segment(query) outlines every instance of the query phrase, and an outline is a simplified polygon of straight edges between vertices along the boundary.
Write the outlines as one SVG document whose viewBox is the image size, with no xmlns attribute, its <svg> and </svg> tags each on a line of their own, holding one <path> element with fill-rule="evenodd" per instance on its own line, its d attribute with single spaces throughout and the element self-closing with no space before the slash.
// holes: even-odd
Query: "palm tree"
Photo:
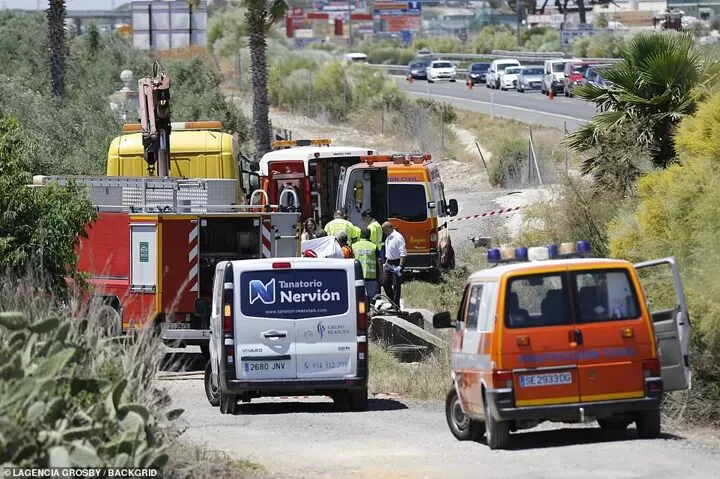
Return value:
<svg viewBox="0 0 720 479">
<path fill-rule="evenodd" d="M 655 167 L 664 168 L 677 161 L 673 135 L 680 120 L 695 111 L 697 103 L 701 98 L 700 87 L 709 80 L 705 63 L 696 48 L 692 35 L 675 33 L 652 33 L 639 35 L 620 49 L 621 61 L 613 66 L 602 69 L 600 73 L 610 82 L 609 86 L 586 85 L 577 89 L 577 96 L 596 104 L 599 114 L 568 137 L 567 144 L 573 149 L 595 155 L 585 161 L 583 170 L 590 172 L 605 168 L 612 170 L 615 165 L 607 165 L 614 155 L 603 154 L 601 146 L 610 138 L 624 136 L 629 130 L 634 132 L 634 145 L 641 148 L 649 154 L 650 160 Z"/>
<path fill-rule="evenodd" d="M 66 6 L 64 0 L 49 0 L 49 7 L 46 12 L 48 23 L 48 36 L 50 55 L 50 67 L 52 92 L 55 97 L 62 97 L 65 92 L 65 84 L 64 80 L 66 52 L 65 20 L 66 16 Z"/>
<path fill-rule="evenodd" d="M 255 134 L 256 155 L 261 156 L 271 150 L 271 140 L 269 118 L 269 107 L 267 87 L 268 73 L 266 51 L 267 47 L 266 38 L 268 31 L 273 24 L 284 17 L 289 5 L 283 0 L 244 0 L 243 4 L 247 7 L 246 16 L 248 27 L 252 74 L 251 79 L 253 91 L 253 123 Z"/>
</svg>

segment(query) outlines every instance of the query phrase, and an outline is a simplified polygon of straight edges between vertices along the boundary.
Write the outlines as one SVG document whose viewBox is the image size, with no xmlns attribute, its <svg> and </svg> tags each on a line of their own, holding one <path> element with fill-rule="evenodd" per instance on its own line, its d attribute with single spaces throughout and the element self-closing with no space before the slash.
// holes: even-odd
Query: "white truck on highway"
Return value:
<svg viewBox="0 0 720 479">
<path fill-rule="evenodd" d="M 505 68 L 510 67 L 517 67 L 521 66 L 520 62 L 516 59 L 497 59 L 492 62 L 486 76 L 486 87 L 489 88 L 498 89 L 501 87 L 500 80 Z"/>
</svg>

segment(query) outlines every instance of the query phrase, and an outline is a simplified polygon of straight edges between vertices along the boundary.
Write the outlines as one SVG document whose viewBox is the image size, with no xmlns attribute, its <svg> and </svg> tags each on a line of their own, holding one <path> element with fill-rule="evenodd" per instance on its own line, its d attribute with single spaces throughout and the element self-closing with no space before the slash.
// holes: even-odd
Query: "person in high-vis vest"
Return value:
<svg viewBox="0 0 720 479">
<path fill-rule="evenodd" d="M 324 229 L 329 236 L 336 236 L 339 232 L 343 231 L 347 234 L 350 244 L 358 240 L 360 235 L 360 230 L 345 218 L 343 211 L 337 210 L 334 215 L 334 219 L 327 223 Z"/>
<path fill-rule="evenodd" d="M 383 245 L 383 233 L 382 228 L 379 222 L 374 218 L 371 210 L 366 208 L 361 214 L 366 226 L 370 232 L 370 239 L 376 246 L 379 251 Z"/>
<path fill-rule="evenodd" d="M 359 261 L 362 267 L 365 287 L 368 302 L 372 303 L 373 299 L 377 293 L 378 287 L 378 274 L 379 268 L 378 255 L 378 251 L 375 244 L 370 240 L 371 232 L 368 228 L 362 228 L 360 234 L 360 240 L 353 244 L 352 248 L 355 259 Z"/>
</svg>

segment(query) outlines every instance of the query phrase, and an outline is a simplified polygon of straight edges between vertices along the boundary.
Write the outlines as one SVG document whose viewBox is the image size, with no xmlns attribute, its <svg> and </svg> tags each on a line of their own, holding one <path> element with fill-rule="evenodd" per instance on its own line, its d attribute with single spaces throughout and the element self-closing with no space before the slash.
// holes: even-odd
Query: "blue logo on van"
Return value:
<svg viewBox="0 0 720 479">
<path fill-rule="evenodd" d="M 325 326 L 323 325 L 322 321 L 320 321 L 317 326 L 317 330 L 319 334 L 321 339 L 323 338 L 325 330 Z"/>
<path fill-rule="evenodd" d="M 250 304 L 254 304 L 258 299 L 265 304 L 275 304 L 275 280 L 274 278 L 265 283 L 259 280 L 251 280 L 249 283 L 249 300 Z"/>
<path fill-rule="evenodd" d="M 251 317 L 292 319 L 319 318 L 347 314 L 350 303 L 349 299 L 348 274 L 347 270 L 316 269 L 310 270 L 294 269 L 292 270 L 258 271 L 248 271 L 241 273 L 240 281 L 241 305 L 240 311 L 243 315 Z M 326 335 L 326 329 L 321 332 L 318 326 L 318 334 Z"/>
</svg>

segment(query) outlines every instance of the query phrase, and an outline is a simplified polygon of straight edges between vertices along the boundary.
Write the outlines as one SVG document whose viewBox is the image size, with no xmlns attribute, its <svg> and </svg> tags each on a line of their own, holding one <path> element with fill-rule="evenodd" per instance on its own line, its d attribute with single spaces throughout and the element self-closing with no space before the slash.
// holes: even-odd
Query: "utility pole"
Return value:
<svg viewBox="0 0 720 479">
<path fill-rule="evenodd" d="M 348 34 L 349 36 L 348 43 L 351 48 L 353 44 L 352 29 L 352 15 L 351 2 L 354 0 L 348 0 Z"/>
<path fill-rule="evenodd" d="M 520 44 L 520 32 L 522 16 L 521 11 L 521 0 L 516 0 L 516 7 L 517 21 L 516 42 L 516 46 L 519 50 Z"/>
</svg>

